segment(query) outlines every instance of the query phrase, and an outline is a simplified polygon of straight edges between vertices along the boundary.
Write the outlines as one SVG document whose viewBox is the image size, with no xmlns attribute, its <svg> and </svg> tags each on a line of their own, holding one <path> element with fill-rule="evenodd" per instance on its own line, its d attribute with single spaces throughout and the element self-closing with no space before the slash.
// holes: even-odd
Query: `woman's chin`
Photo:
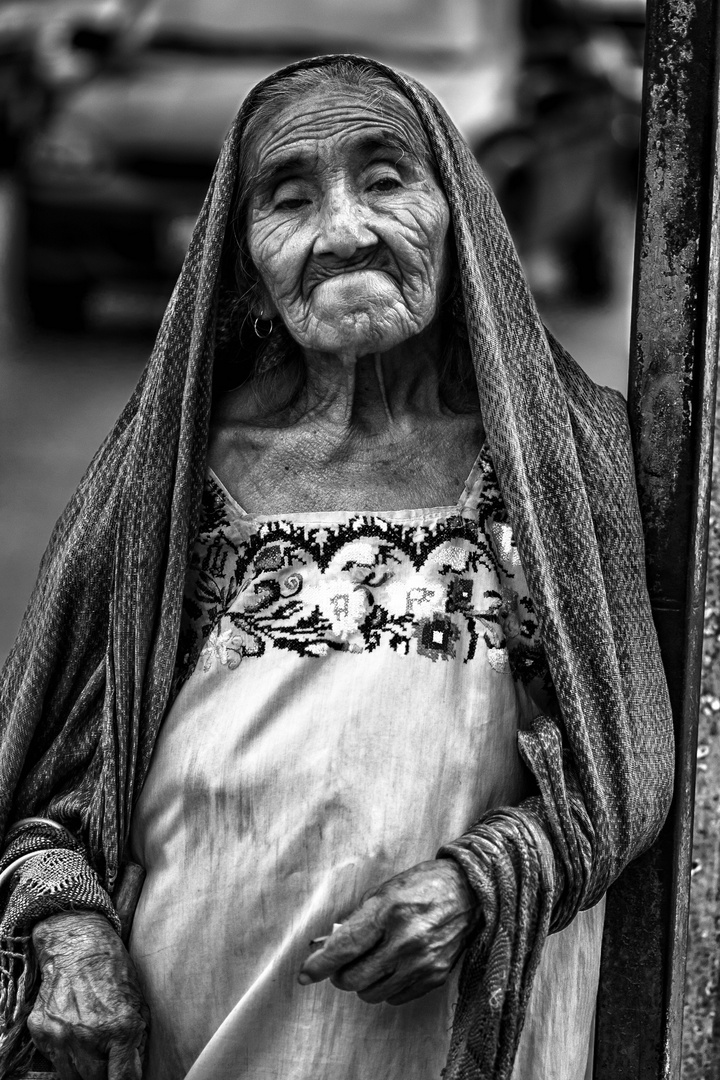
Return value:
<svg viewBox="0 0 720 1080">
<path fill-rule="evenodd" d="M 391 316 L 379 317 L 377 313 L 365 311 L 337 313 L 333 318 L 318 324 L 309 333 L 298 335 L 296 339 L 303 348 L 314 351 L 351 354 L 358 356 L 387 351 L 416 334 L 418 329 L 410 318 L 398 318 L 394 311 Z"/>
</svg>

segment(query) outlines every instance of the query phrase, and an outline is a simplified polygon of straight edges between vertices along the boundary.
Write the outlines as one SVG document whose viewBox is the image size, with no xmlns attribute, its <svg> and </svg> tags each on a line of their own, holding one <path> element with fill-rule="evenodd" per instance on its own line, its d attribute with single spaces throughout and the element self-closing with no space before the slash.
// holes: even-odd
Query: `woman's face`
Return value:
<svg viewBox="0 0 720 1080">
<path fill-rule="evenodd" d="M 387 350 L 428 328 L 437 314 L 446 279 L 449 208 L 424 151 L 426 141 L 412 107 L 391 93 L 369 104 L 365 92 L 339 83 L 320 93 L 307 93 L 267 122 L 255 145 L 256 181 L 248 212 L 248 243 L 250 255 L 267 293 L 263 316 L 280 316 L 295 340 L 306 350 L 360 355 Z"/>
</svg>

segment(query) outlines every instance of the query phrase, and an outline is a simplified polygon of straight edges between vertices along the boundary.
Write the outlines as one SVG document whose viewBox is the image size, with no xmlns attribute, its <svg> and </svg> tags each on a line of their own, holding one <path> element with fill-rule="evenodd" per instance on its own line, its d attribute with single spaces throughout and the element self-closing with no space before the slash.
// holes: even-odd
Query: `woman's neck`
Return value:
<svg viewBox="0 0 720 1080">
<path fill-rule="evenodd" d="M 302 405 L 305 421 L 341 429 L 352 429 L 358 434 L 378 435 L 411 421 L 413 417 L 442 412 L 439 388 L 439 363 L 423 349 L 412 350 L 400 348 L 382 354 L 330 356 L 326 354 L 305 355 L 306 380 Z"/>
<path fill-rule="evenodd" d="M 236 499 L 248 512 L 269 513 L 359 507 L 382 509 L 450 505 L 456 500 L 485 434 L 476 393 L 457 407 L 445 407 L 441 394 L 442 358 L 430 341 L 413 340 L 402 350 L 361 357 L 321 354 L 304 357 L 304 387 L 293 405 L 282 407 L 291 398 L 296 385 L 291 367 L 279 368 L 266 384 L 246 384 L 214 402 L 208 462 Z"/>
<path fill-rule="evenodd" d="M 392 437 L 403 429 L 448 413 L 440 392 L 443 360 L 439 328 L 435 326 L 387 352 L 361 355 L 304 352 L 305 380 L 301 396 L 292 406 L 274 411 L 271 403 L 262 402 L 253 385 L 241 389 L 238 403 L 245 423 L 259 422 L 264 426 L 309 426 L 322 429 L 340 440 L 347 436 L 376 438 L 383 435 Z M 284 390 L 292 391 L 283 385 L 283 373 L 279 371 L 275 397 L 281 402 Z"/>
</svg>

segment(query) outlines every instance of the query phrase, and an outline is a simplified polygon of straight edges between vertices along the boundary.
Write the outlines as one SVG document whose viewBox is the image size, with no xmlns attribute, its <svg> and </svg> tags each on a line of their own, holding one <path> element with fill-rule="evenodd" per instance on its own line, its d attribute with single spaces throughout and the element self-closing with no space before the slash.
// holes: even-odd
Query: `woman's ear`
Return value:
<svg viewBox="0 0 720 1080">
<path fill-rule="evenodd" d="M 251 316 L 262 321 L 270 321 L 278 316 L 278 309 L 263 286 L 259 283 L 254 291 L 255 293 L 251 307 Z"/>
<path fill-rule="evenodd" d="M 270 321 L 278 315 L 278 311 L 249 257 L 241 244 L 236 257 L 235 266 L 235 276 L 236 286 L 241 300 L 247 306 L 243 309 L 249 312 L 251 318 L 263 321 Z"/>
<path fill-rule="evenodd" d="M 266 302 L 262 303 L 257 314 L 258 318 L 265 321 L 271 321 L 278 316 L 278 309 L 269 299 Z"/>
</svg>

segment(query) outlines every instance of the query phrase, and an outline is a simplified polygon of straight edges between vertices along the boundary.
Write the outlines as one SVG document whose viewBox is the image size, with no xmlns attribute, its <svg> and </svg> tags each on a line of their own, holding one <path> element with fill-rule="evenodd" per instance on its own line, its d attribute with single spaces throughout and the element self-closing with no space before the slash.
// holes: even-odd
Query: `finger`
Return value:
<svg viewBox="0 0 720 1080">
<path fill-rule="evenodd" d="M 417 976 L 409 975 L 405 972 L 396 970 L 386 978 L 379 980 L 373 984 L 357 992 L 358 997 L 363 1001 L 369 1004 L 377 1004 L 387 1001 L 391 998 L 408 991 L 412 985 L 418 983 Z"/>
<path fill-rule="evenodd" d="M 435 972 L 419 971 L 411 966 L 397 969 L 388 979 L 381 980 L 358 993 L 359 998 L 369 1004 L 378 1004 L 382 1002 L 387 1002 L 391 1004 L 402 1004 L 420 997 L 441 986 L 445 981 L 445 975 L 441 975 Z"/>
<path fill-rule="evenodd" d="M 393 1006 L 399 1006 L 430 993 L 444 985 L 446 980 L 442 978 L 417 983 L 396 994 L 386 998 L 387 1003 Z"/>
<path fill-rule="evenodd" d="M 362 1000 L 371 1004 L 375 1004 L 397 998 L 402 998 L 402 1001 L 414 999 L 443 984 L 447 976 L 447 971 L 431 968 L 419 958 L 399 963 L 396 955 L 392 971 L 384 978 L 380 978 L 355 991 Z"/>
<path fill-rule="evenodd" d="M 107 1080 L 142 1080 L 142 1060 L 140 1052 L 137 1047 L 130 1047 L 115 1043 L 111 1046 L 108 1061 Z"/>
<path fill-rule="evenodd" d="M 73 1047 L 69 1053 L 78 1074 L 84 1080 L 106 1080 L 108 1064 L 106 1057 L 95 1054 L 80 1047 Z"/>
<path fill-rule="evenodd" d="M 349 992 L 358 992 L 366 990 L 396 975 L 399 967 L 399 958 L 395 949 L 383 948 L 374 950 L 364 956 L 358 961 L 345 966 L 331 976 L 331 982 L 336 988 Z"/>
<path fill-rule="evenodd" d="M 376 884 L 367 889 L 362 895 L 358 907 L 361 907 L 371 899 L 377 894 L 381 886 Z"/>
<path fill-rule="evenodd" d="M 412 981 L 423 981 L 440 972 L 437 953 L 426 941 L 419 941 L 404 928 L 396 928 L 383 937 L 378 946 L 333 974 L 330 981 L 339 989 L 358 993 L 376 987 L 381 981 L 402 975 Z"/>
<path fill-rule="evenodd" d="M 73 1064 L 69 1055 L 66 1051 L 55 1047 L 51 1049 L 43 1048 L 40 1052 L 51 1061 L 53 1068 L 61 1080 L 84 1080 Z"/>
<path fill-rule="evenodd" d="M 321 949 L 314 952 L 305 960 L 300 971 L 299 980 L 303 985 L 325 979 L 342 967 L 357 959 L 382 940 L 384 932 L 378 917 L 380 904 L 371 901 L 356 910 L 337 930 L 331 934 Z"/>
</svg>

